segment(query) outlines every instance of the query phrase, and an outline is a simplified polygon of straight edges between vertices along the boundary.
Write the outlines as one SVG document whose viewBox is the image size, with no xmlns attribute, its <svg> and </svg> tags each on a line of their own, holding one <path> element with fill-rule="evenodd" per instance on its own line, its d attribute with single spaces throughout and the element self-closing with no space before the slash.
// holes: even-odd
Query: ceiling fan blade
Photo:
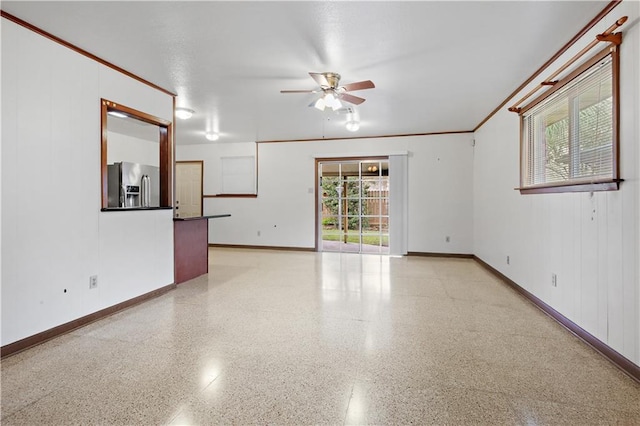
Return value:
<svg viewBox="0 0 640 426">
<path fill-rule="evenodd" d="M 347 84 L 342 86 L 342 88 L 346 91 L 352 91 L 368 89 L 375 88 L 375 86 L 373 82 L 369 80 L 365 80 L 367 81 L 363 81 Z"/>
<path fill-rule="evenodd" d="M 317 93 L 317 91 L 313 90 L 281 90 L 280 93 Z"/>
<path fill-rule="evenodd" d="M 363 98 L 359 97 L 345 93 L 340 93 L 336 95 L 340 99 L 353 104 L 358 105 L 364 102 L 366 100 Z"/>
<path fill-rule="evenodd" d="M 322 87 L 330 87 L 330 84 L 327 79 L 325 75 L 322 73 L 309 72 L 309 75 Z"/>
</svg>

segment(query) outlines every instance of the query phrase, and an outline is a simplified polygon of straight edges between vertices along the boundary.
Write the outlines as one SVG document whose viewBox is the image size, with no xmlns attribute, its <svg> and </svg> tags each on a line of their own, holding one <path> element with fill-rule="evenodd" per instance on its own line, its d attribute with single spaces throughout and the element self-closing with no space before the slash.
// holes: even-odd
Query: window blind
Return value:
<svg viewBox="0 0 640 426">
<path fill-rule="evenodd" d="M 585 182 L 596 181 L 613 177 L 613 136 L 612 58 L 609 54 L 565 86 L 541 102 L 523 115 L 524 148 L 523 157 L 523 185 L 528 186 L 561 182 Z"/>
</svg>

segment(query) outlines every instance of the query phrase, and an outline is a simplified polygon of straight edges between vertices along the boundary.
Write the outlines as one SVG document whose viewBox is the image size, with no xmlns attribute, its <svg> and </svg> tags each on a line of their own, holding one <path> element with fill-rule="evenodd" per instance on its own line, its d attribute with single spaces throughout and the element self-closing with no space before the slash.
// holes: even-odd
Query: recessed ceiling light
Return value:
<svg viewBox="0 0 640 426">
<path fill-rule="evenodd" d="M 220 137 L 218 133 L 212 132 L 206 132 L 205 135 L 206 139 L 210 141 L 217 141 L 219 138 Z"/>
<path fill-rule="evenodd" d="M 183 119 L 190 119 L 193 114 L 194 112 L 195 111 L 187 108 L 180 107 L 175 109 L 175 114 L 178 118 Z"/>
<path fill-rule="evenodd" d="M 349 131 L 354 132 L 359 130 L 360 124 L 360 120 L 358 112 L 352 107 L 348 107 L 347 112 L 346 129 Z"/>
<path fill-rule="evenodd" d="M 360 123 L 357 121 L 348 121 L 346 124 L 346 129 L 352 132 L 359 130 Z"/>
</svg>

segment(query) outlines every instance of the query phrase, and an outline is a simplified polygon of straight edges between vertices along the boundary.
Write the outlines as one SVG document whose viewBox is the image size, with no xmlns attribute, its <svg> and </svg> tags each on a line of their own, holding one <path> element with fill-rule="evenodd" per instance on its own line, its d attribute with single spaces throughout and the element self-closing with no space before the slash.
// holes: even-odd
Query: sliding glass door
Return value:
<svg viewBox="0 0 640 426">
<path fill-rule="evenodd" d="M 320 160 L 318 164 L 319 188 L 318 234 L 320 238 L 320 251 L 328 251 L 385 254 L 389 253 L 389 160 L 376 158 L 338 161 Z"/>
</svg>

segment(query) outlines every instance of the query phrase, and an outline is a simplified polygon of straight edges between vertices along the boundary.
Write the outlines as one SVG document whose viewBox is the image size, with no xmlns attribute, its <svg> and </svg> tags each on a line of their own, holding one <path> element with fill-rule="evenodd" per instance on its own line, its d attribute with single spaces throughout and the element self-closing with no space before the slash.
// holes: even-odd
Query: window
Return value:
<svg viewBox="0 0 640 426">
<path fill-rule="evenodd" d="M 222 177 L 221 188 L 222 194 L 256 194 L 256 181 L 255 172 L 256 164 L 254 156 L 240 156 L 238 157 L 221 157 L 221 179 Z"/>
<path fill-rule="evenodd" d="M 521 193 L 617 190 L 619 182 L 618 159 L 618 106 L 618 58 L 616 46 L 606 48 L 565 78 L 554 84 L 552 89 L 521 109 Z"/>
</svg>

